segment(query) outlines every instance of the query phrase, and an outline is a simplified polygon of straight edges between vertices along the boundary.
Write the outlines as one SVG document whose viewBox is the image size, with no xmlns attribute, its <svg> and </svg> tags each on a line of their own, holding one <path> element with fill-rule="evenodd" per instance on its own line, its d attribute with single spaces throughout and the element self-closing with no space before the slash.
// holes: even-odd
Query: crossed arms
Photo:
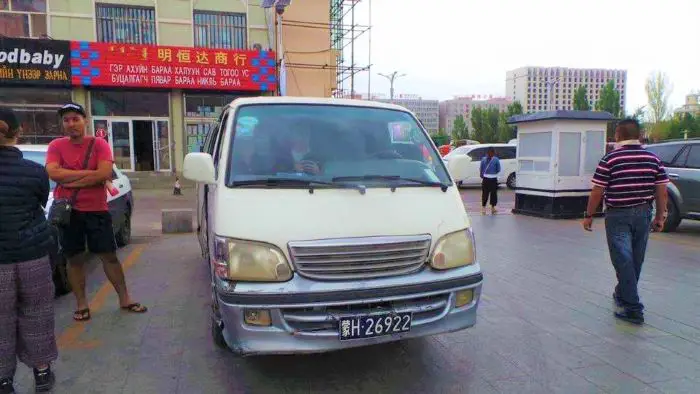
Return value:
<svg viewBox="0 0 700 394">
<path fill-rule="evenodd" d="M 83 188 L 102 184 L 107 181 L 111 180 L 112 168 L 112 162 L 103 160 L 98 162 L 97 170 L 72 170 L 61 168 L 58 162 L 51 162 L 46 165 L 46 169 L 51 179 L 65 188 Z"/>
</svg>

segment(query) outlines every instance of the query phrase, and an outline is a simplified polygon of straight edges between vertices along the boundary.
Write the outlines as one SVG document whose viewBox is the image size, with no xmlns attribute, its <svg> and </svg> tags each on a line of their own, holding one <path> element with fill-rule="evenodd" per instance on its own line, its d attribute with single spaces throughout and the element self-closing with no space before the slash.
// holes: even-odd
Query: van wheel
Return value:
<svg viewBox="0 0 700 394">
<path fill-rule="evenodd" d="M 511 173 L 508 177 L 506 183 L 507 187 L 512 190 L 516 188 L 516 175 L 515 173 Z"/>
<path fill-rule="evenodd" d="M 218 324 L 213 317 L 211 320 L 211 333 L 213 342 L 219 349 L 229 350 L 228 345 L 227 345 L 223 335 L 223 328 Z"/>
<path fill-rule="evenodd" d="M 118 231 L 115 235 L 116 242 L 119 247 L 123 247 L 127 245 L 131 242 L 131 215 L 130 211 L 124 212 L 124 217 L 122 221 L 122 225 L 120 227 Z"/>
<path fill-rule="evenodd" d="M 68 278 L 67 266 L 67 262 L 64 256 L 59 254 L 58 260 L 54 268 L 53 276 L 53 280 L 55 288 L 55 297 L 59 297 L 68 294 L 72 291 L 72 287 Z"/>
</svg>

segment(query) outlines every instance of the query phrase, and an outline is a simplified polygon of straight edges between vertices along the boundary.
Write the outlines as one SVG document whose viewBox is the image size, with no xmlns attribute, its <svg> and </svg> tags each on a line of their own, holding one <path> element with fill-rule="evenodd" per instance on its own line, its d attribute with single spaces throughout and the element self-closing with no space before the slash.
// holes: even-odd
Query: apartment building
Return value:
<svg viewBox="0 0 700 394">
<path fill-rule="evenodd" d="M 423 124 L 426 129 L 431 133 L 436 133 L 439 129 L 439 100 L 428 100 L 416 95 L 403 94 L 395 96 L 393 100 L 384 98 L 374 98 L 375 101 L 387 103 L 391 103 L 402 106 L 413 112 L 416 116 Z"/>
<path fill-rule="evenodd" d="M 282 64 L 281 77 L 285 88 L 282 94 L 292 96 L 323 97 L 331 97 L 336 86 L 337 76 L 336 67 L 338 51 L 331 48 L 331 35 L 328 29 L 322 27 L 331 25 L 329 0 L 299 0 L 291 2 L 281 17 L 282 23 L 282 51 L 284 60 Z"/>
<path fill-rule="evenodd" d="M 185 153 L 199 150 L 206 134 L 224 105 L 236 97 L 253 95 L 274 94 L 277 88 L 274 31 L 274 10 L 240 1 L 193 0 L 69 0 L 0 0 L 0 60 L 5 52 L 9 67 L 0 74 L 0 105 L 11 107 L 20 113 L 25 132 L 25 142 L 45 144 L 61 135 L 56 112 L 57 107 L 71 100 L 83 104 L 91 116 L 91 131 L 104 131 L 112 147 L 116 164 L 125 171 L 180 171 Z"/>
<path fill-rule="evenodd" d="M 480 108 L 482 109 L 495 108 L 502 112 L 506 112 L 509 106 L 513 101 L 508 97 L 497 97 L 482 95 L 473 95 L 469 96 L 456 96 L 452 99 L 440 102 L 439 119 L 440 125 L 440 129 L 444 130 L 450 136 L 454 128 L 454 122 L 457 116 L 462 115 L 469 130 L 472 130 L 471 118 L 474 109 Z"/>
<path fill-rule="evenodd" d="M 692 93 L 685 96 L 685 104 L 675 110 L 673 113 L 677 115 L 688 114 L 696 116 L 700 115 L 700 93 Z"/>
<path fill-rule="evenodd" d="M 521 103 L 525 113 L 552 110 L 572 110 L 575 91 L 581 86 L 587 86 L 587 97 L 592 108 L 600 97 L 601 90 L 608 81 L 613 80 L 616 89 L 620 94 L 620 102 L 621 108 L 625 109 L 626 97 L 627 71 L 610 69 L 586 69 L 555 67 L 524 67 L 506 72 L 506 95 Z"/>
</svg>

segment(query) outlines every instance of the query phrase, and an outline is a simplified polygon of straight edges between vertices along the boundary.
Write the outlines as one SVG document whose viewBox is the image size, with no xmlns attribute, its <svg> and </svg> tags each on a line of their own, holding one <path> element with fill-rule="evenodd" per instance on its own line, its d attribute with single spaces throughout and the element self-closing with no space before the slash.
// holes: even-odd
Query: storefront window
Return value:
<svg viewBox="0 0 700 394">
<path fill-rule="evenodd" d="M 117 91 L 95 90 L 90 92 L 91 98 L 91 111 L 93 116 L 134 116 L 157 117 L 169 117 L 169 94 L 165 92 L 141 91 Z"/>
<path fill-rule="evenodd" d="M 11 37 L 30 37 L 29 21 L 27 15 L 22 14 L 0 13 L 0 35 Z"/>
<path fill-rule="evenodd" d="M 39 12 L 46 12 L 46 6 L 47 0 L 11 0 L 10 3 L 12 11 Z"/>
<path fill-rule="evenodd" d="M 0 92 L 0 106 L 14 110 L 22 126 L 22 131 L 20 143 L 25 144 L 48 144 L 51 140 L 63 136 L 57 111 L 60 106 L 71 101 L 71 92 L 67 89 L 21 88 L 2 88 Z"/>
<path fill-rule="evenodd" d="M 219 95 L 213 94 L 185 94 L 185 117 L 210 118 L 217 118 L 220 114 L 223 107 L 230 103 L 236 98 L 241 97 L 256 96 L 260 93 L 246 93 L 242 94 L 223 94 Z"/>
<path fill-rule="evenodd" d="M 45 36 L 47 32 L 46 7 L 46 0 L 0 0 L 0 37 L 4 36 L 11 37 L 31 37 L 33 38 Z"/>
</svg>

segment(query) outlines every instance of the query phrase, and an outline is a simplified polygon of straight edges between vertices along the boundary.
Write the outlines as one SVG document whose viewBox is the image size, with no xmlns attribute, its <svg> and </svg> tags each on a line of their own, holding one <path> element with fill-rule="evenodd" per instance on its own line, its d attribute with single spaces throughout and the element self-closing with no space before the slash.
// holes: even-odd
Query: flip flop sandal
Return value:
<svg viewBox="0 0 700 394">
<path fill-rule="evenodd" d="M 84 308 L 86 309 L 76 310 L 73 314 L 73 319 L 76 321 L 87 321 L 91 319 L 90 309 L 88 308 Z"/>
<path fill-rule="evenodd" d="M 121 309 L 132 313 L 143 313 L 147 312 L 148 308 L 144 306 L 139 303 L 133 303 L 126 306 L 121 307 Z"/>
</svg>

